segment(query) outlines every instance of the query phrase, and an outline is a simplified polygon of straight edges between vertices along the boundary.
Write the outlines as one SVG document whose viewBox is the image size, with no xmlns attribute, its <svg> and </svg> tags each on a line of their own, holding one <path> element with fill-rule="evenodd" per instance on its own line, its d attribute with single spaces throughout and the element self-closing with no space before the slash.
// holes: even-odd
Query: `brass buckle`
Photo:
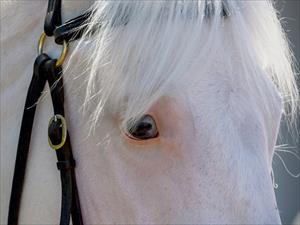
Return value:
<svg viewBox="0 0 300 225">
<path fill-rule="evenodd" d="M 66 57 L 68 49 L 68 45 L 66 41 L 64 39 L 63 44 L 63 48 L 59 58 L 58 58 L 56 62 L 56 66 L 58 67 L 62 65 Z M 43 49 L 46 38 L 47 37 L 45 32 L 43 32 L 40 37 L 39 39 L 38 46 L 38 54 L 42 54 L 43 53 Z"/>
<path fill-rule="evenodd" d="M 67 138 L 67 127 L 65 118 L 62 115 L 56 114 L 49 120 L 48 129 L 49 129 L 50 124 L 57 121 L 57 119 L 60 119 L 61 121 L 62 134 L 61 141 L 59 144 L 53 144 L 48 133 L 48 141 L 49 145 L 52 149 L 57 150 L 61 148 L 65 143 Z"/>
</svg>

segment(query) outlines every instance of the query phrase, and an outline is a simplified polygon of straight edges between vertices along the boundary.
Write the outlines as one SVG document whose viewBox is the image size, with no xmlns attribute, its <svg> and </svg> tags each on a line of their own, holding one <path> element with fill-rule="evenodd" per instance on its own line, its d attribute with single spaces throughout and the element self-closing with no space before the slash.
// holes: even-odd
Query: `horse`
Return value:
<svg viewBox="0 0 300 225">
<path fill-rule="evenodd" d="M 272 159 L 282 113 L 293 115 L 297 109 L 298 92 L 296 87 L 293 64 L 293 57 L 272 1 L 226 1 L 195 0 L 195 1 L 62 1 L 63 22 L 89 10 L 93 11 L 87 23 L 87 28 L 80 40 L 70 43 L 69 57 L 64 64 L 64 78 L 66 118 L 76 161 L 76 175 L 83 219 L 85 224 L 281 224 L 280 217 L 274 193 L 272 177 Z M 43 25 L 46 8 L 45 1 L 1 1 L 1 197 L 1 225 L 6 223 L 17 141 L 25 98 L 36 53 L 36 47 Z M 38 101 L 29 154 L 19 220 L 23 224 L 57 224 L 60 207 L 60 183 L 54 151 L 48 146 L 47 133 L 48 121 L 52 113 L 49 92 L 51 87 L 47 87 L 44 94 Z M 55 59 L 59 54 L 60 48 L 50 44 L 45 52 Z"/>
</svg>

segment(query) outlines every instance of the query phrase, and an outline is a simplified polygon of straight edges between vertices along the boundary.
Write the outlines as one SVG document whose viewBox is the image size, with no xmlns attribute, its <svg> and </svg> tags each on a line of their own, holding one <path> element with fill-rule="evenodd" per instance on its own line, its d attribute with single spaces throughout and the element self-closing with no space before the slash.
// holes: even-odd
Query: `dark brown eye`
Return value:
<svg viewBox="0 0 300 225">
<path fill-rule="evenodd" d="M 138 140 L 144 140 L 148 139 L 155 138 L 158 136 L 158 130 L 155 121 L 153 117 L 149 115 L 144 115 L 143 117 L 132 125 L 130 127 L 127 132 L 127 134 L 130 138 Z"/>
</svg>

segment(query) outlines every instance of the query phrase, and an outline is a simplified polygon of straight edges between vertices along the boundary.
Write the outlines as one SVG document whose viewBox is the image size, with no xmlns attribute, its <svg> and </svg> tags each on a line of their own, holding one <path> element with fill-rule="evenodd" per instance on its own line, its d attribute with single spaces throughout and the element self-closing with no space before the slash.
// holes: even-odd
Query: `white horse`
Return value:
<svg viewBox="0 0 300 225">
<path fill-rule="evenodd" d="M 90 28 L 81 40 L 72 44 L 69 61 L 65 63 L 66 113 L 75 158 L 77 163 L 76 173 L 83 216 L 85 224 L 189 224 L 280 224 L 280 218 L 273 189 L 271 164 L 281 115 L 285 107 L 292 113 L 296 110 L 297 93 L 292 65 L 292 57 L 275 10 L 270 1 L 98 1 L 94 3 L 86 1 L 63 1 L 63 20 L 71 19 L 90 7 L 95 11 L 89 23 Z M 19 131 L 26 91 L 30 82 L 38 38 L 43 28 L 43 22 L 46 10 L 46 1 L 1 1 L 1 193 L 1 225 L 6 223 L 9 198 Z M 56 168 L 56 155 L 47 144 L 47 125 L 52 112 L 49 94 L 45 94 L 38 104 L 32 137 L 21 208 L 20 224 L 55 224 L 59 222 L 60 200 L 60 186 L 59 173 Z M 60 50 L 50 48 L 47 52 L 56 58 Z M 138 131 L 141 122 L 149 126 L 145 131 Z M 221 16 L 224 9 L 228 17 Z"/>
</svg>

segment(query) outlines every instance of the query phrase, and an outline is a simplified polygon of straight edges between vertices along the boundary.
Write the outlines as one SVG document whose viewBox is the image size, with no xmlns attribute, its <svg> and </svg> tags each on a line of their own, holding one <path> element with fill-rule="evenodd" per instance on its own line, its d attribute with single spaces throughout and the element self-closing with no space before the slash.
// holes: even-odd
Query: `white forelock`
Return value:
<svg viewBox="0 0 300 225">
<path fill-rule="evenodd" d="M 271 1 L 213 1 L 214 11 L 208 15 L 206 1 L 125 1 L 96 1 L 92 7 L 93 15 L 89 22 L 89 28 L 79 43 L 74 54 L 84 48 L 87 64 L 86 68 L 89 74 L 86 79 L 87 84 L 85 106 L 93 111 L 91 119 L 93 125 L 101 118 L 105 104 L 113 112 L 119 113 L 125 122 L 132 118 L 137 118 L 142 114 L 160 97 L 167 94 L 171 94 L 170 90 L 189 77 L 189 69 L 193 66 L 199 66 L 199 76 L 206 71 L 216 62 L 216 53 L 222 61 L 222 66 L 226 73 L 232 72 L 238 63 L 243 65 L 243 73 L 239 74 L 239 78 L 245 81 L 245 88 L 255 88 L 263 97 L 266 93 L 259 85 L 258 76 L 266 75 L 274 82 L 282 96 L 289 112 L 295 112 L 298 98 L 294 76 L 293 63 L 293 57 L 288 46 L 287 40 Z M 272 105 L 266 103 L 264 111 L 272 111 Z M 221 16 L 224 5 L 229 16 L 227 17 Z"/>
<path fill-rule="evenodd" d="M 272 185 L 269 175 L 272 155 L 282 108 L 276 90 L 270 80 L 274 82 L 289 107 L 296 108 L 296 90 L 292 66 L 292 57 L 275 11 L 271 3 L 266 1 L 226 1 L 226 9 L 230 16 L 222 17 L 222 2 L 214 0 L 215 10 L 206 10 L 205 1 L 96 1 L 92 8 L 95 14 L 89 22 L 90 29 L 79 43 L 68 68 L 72 73 L 68 82 L 77 74 L 87 72 L 85 88 L 87 83 L 85 104 L 94 123 L 102 118 L 101 128 L 87 138 L 89 126 L 78 110 L 82 103 L 81 94 L 76 96 L 68 90 L 70 83 L 65 82 L 66 111 L 76 165 L 76 174 L 85 223 L 120 224 L 197 223 L 276 224 L 280 222 Z M 15 153 L 13 149 L 17 149 L 16 134 L 20 127 L 26 92 L 29 84 L 33 61 L 36 56 L 36 42 L 42 29 L 42 22 L 47 5 L 42 1 L 1 1 L 1 23 L 4 29 L 1 38 L 1 106 L 1 216 L 1 223 L 5 223 L 7 213 Z M 48 120 L 52 115 L 50 95 L 39 103 L 33 128 L 30 152 L 22 201 L 20 220 L 23 224 L 57 224 L 60 207 L 60 183 L 53 152 L 46 148 Z M 117 113 L 126 121 L 143 113 L 162 95 L 173 95 L 178 98 L 161 98 L 153 107 L 159 129 L 159 138 L 141 145 L 123 135 L 119 128 L 119 121 L 106 115 L 106 110 Z M 65 7 L 78 1 L 64 1 Z M 78 79 L 79 84 L 72 87 L 77 90 L 83 79 Z M 70 18 L 77 16 L 70 11 Z M 64 79 L 71 75 L 66 71 Z"/>
</svg>

